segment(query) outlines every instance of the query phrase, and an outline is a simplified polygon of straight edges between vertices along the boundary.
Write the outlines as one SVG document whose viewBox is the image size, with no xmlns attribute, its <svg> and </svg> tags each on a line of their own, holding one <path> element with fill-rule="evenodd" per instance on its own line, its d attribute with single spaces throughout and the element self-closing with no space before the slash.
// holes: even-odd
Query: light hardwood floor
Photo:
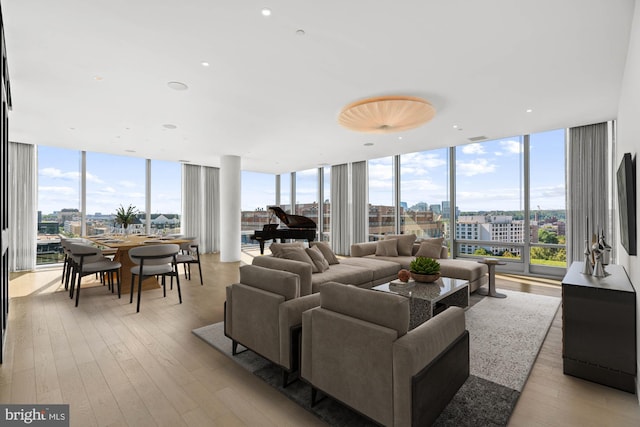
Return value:
<svg viewBox="0 0 640 427">
<path fill-rule="evenodd" d="M 191 329 L 223 320 L 224 286 L 237 280 L 238 263 L 219 263 L 217 255 L 203 255 L 204 286 L 200 286 L 196 271 L 192 281 L 182 280 L 183 304 L 179 305 L 176 290 L 168 290 L 164 299 L 161 289 L 143 291 L 141 313 L 135 314 L 135 303 L 130 305 L 126 296 L 119 300 L 102 286 L 83 289 L 79 307 L 75 308 L 60 284 L 60 268 L 54 268 L 12 275 L 10 317 L 4 362 L 0 367 L 0 403 L 70 403 L 72 426 L 319 426 L 323 423 L 193 335 Z M 556 318 L 510 421 L 512 426 L 640 426 L 640 407 L 634 395 L 563 375 L 561 357 L 561 313 Z M 559 296 L 558 282 L 501 276 L 497 279 L 499 288 Z M 250 262 L 251 257 L 243 253 L 243 261 Z"/>
</svg>

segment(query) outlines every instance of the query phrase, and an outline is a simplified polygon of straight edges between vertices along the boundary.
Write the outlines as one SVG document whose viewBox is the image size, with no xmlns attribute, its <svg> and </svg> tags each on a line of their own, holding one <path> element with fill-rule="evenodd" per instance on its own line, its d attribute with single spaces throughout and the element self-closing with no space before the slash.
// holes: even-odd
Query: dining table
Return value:
<svg viewBox="0 0 640 427">
<path fill-rule="evenodd" d="M 88 236 L 82 237 L 92 242 L 99 247 L 115 249 L 114 260 L 121 263 L 120 275 L 121 287 L 121 292 L 125 294 L 130 291 L 131 281 L 131 268 L 137 265 L 129 258 L 129 250 L 136 247 L 148 245 L 161 244 L 175 244 L 179 245 L 191 241 L 188 239 L 176 238 L 172 237 L 154 236 L 139 234 L 131 234 L 127 235 L 111 235 L 107 236 L 103 235 Z M 159 288 L 160 284 L 154 275 L 144 279 L 142 285 L 142 290 L 146 290 Z"/>
</svg>

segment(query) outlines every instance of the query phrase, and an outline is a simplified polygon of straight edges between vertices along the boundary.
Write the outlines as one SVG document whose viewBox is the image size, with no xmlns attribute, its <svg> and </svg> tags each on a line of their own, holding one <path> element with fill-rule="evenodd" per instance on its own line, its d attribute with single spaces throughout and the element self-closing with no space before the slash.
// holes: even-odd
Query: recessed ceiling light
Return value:
<svg viewBox="0 0 640 427">
<path fill-rule="evenodd" d="M 177 127 L 176 125 L 172 124 L 163 124 L 162 126 L 167 129 L 176 129 Z"/>
<path fill-rule="evenodd" d="M 209 67 L 210 64 L 207 62 L 201 62 L 201 65 L 204 67 Z"/>
<path fill-rule="evenodd" d="M 304 30 L 303 29 L 299 29 L 296 31 L 296 35 L 300 36 L 304 36 L 306 34 Z"/>
<path fill-rule="evenodd" d="M 371 142 L 367 142 L 367 143 L 362 144 L 365 146 L 372 146 L 375 144 Z"/>
<path fill-rule="evenodd" d="M 70 127 L 69 130 L 73 130 L 72 131 L 76 129 L 74 127 Z"/>
<path fill-rule="evenodd" d="M 168 82 L 167 85 L 172 89 L 180 91 L 183 91 L 188 89 L 188 86 L 185 84 L 181 82 L 171 81 L 173 82 Z"/>
<path fill-rule="evenodd" d="M 399 135 L 398 140 L 402 140 L 403 138 L 404 137 L 400 136 Z"/>
<path fill-rule="evenodd" d="M 134 153 L 137 151 L 129 149 L 128 149 L 124 151 L 130 153 Z"/>
<path fill-rule="evenodd" d="M 267 8 L 263 8 L 261 12 L 263 16 L 270 16 L 272 12 L 271 9 Z"/>
<path fill-rule="evenodd" d="M 459 126 L 455 124 L 452 126 L 454 129 L 457 129 Z"/>
<path fill-rule="evenodd" d="M 533 109 L 527 109 L 526 112 L 529 113 L 533 112 Z"/>
</svg>

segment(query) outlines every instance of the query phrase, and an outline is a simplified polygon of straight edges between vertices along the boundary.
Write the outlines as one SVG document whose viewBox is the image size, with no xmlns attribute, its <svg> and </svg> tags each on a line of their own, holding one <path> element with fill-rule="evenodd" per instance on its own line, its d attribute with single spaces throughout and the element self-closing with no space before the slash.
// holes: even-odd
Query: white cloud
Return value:
<svg viewBox="0 0 640 427">
<path fill-rule="evenodd" d="M 63 172 L 62 170 L 55 168 L 44 168 L 39 170 L 39 176 L 49 178 L 55 179 L 74 180 L 78 180 L 80 176 L 79 172 Z"/>
<path fill-rule="evenodd" d="M 118 182 L 118 185 L 125 188 L 134 188 L 139 186 L 139 183 L 125 180 L 123 180 Z"/>
<path fill-rule="evenodd" d="M 504 141 L 501 141 L 500 144 L 507 153 L 512 154 L 519 154 L 523 152 L 523 145 L 520 141 L 514 140 L 508 140 Z"/>
<path fill-rule="evenodd" d="M 472 143 L 462 146 L 462 152 L 465 154 L 485 154 L 484 146 L 478 143 Z"/>
<path fill-rule="evenodd" d="M 39 191 L 38 195 L 40 199 L 44 198 L 53 198 L 61 196 L 73 196 L 78 197 L 78 189 L 76 188 L 60 186 L 39 186 L 38 191 Z"/>
<path fill-rule="evenodd" d="M 496 171 L 496 166 L 488 161 L 487 159 L 482 158 L 469 161 L 456 161 L 456 169 L 458 174 L 466 176 L 472 176 L 492 173 Z"/>
</svg>

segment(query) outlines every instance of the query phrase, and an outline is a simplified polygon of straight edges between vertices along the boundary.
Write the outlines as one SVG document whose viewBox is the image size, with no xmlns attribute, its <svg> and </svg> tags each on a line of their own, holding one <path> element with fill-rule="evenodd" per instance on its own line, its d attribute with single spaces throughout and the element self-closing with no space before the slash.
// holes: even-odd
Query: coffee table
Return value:
<svg viewBox="0 0 640 427">
<path fill-rule="evenodd" d="M 405 284 L 400 284 L 396 281 L 379 285 L 372 288 L 373 290 L 397 294 L 409 298 L 410 302 L 410 321 L 409 330 L 413 329 L 426 321 L 449 306 L 457 306 L 465 308 L 469 305 L 469 283 L 465 280 L 442 277 L 432 283 L 428 283 L 416 282 L 412 280 Z"/>
</svg>

